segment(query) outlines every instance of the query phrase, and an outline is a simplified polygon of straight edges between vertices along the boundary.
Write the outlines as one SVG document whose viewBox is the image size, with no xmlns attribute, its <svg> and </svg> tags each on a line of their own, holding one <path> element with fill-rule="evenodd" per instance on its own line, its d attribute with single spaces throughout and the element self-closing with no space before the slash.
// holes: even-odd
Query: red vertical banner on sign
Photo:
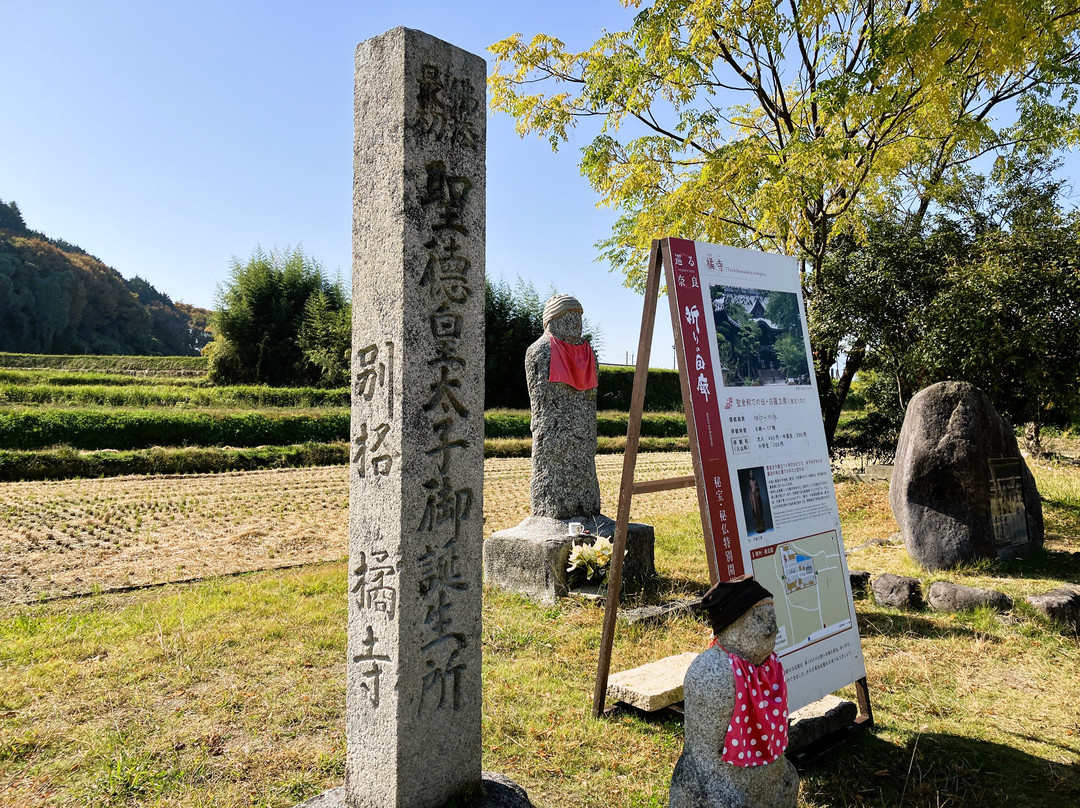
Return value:
<svg viewBox="0 0 1080 808">
<path fill-rule="evenodd" d="M 696 429 L 699 460 L 708 503 L 707 513 L 702 516 L 709 519 L 719 580 L 728 580 L 743 575 L 746 568 L 742 554 L 735 509 L 738 498 L 731 484 L 719 404 L 721 374 L 714 373 L 711 343 L 716 338 L 712 311 L 702 293 L 695 243 L 689 240 L 673 238 L 668 240 L 675 288 L 669 290 L 677 302 L 680 341 L 688 384 L 693 421 Z"/>
</svg>

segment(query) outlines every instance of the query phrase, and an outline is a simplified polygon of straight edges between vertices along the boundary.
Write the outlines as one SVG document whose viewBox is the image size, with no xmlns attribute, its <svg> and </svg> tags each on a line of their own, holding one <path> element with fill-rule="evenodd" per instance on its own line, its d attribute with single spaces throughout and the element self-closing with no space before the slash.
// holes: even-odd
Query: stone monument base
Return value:
<svg viewBox="0 0 1080 808">
<path fill-rule="evenodd" d="M 534 808 L 525 790 L 505 775 L 486 771 L 482 773 L 484 797 L 474 808 Z M 300 804 L 296 808 L 349 808 L 346 803 L 345 786 L 341 786 L 324 792 Z"/>
<path fill-rule="evenodd" d="M 566 519 L 530 516 L 515 527 L 496 532 L 483 543 L 484 581 L 489 584 L 549 604 L 568 594 L 567 567 L 572 547 L 599 535 L 614 540 L 615 521 L 603 515 L 588 517 L 573 517 Z M 629 523 L 626 552 L 623 568 L 623 592 L 641 588 L 655 577 L 654 552 L 654 529 L 650 524 Z M 572 522 L 580 522 L 592 536 L 570 537 L 568 526 Z"/>
</svg>

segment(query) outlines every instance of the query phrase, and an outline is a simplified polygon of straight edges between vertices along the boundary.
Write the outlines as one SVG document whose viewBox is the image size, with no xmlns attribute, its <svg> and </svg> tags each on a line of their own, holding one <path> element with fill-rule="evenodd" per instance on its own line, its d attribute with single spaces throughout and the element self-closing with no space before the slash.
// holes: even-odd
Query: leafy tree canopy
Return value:
<svg viewBox="0 0 1080 808">
<path fill-rule="evenodd" d="M 492 45 L 496 58 L 490 84 L 492 108 L 516 116 L 518 132 L 545 135 L 556 149 L 581 118 L 599 118 L 600 131 L 583 150 L 581 170 L 606 204 L 622 212 L 609 239 L 599 243 L 604 255 L 633 287 L 642 284 L 650 239 L 669 235 L 779 251 L 802 259 L 807 304 L 832 323 L 836 289 L 822 271 L 834 236 L 846 232 L 864 241 L 869 220 L 890 211 L 906 211 L 916 227 L 929 210 L 966 180 L 964 166 L 987 152 L 1040 155 L 1077 140 L 1076 87 L 1080 49 L 1080 9 L 1059 0 L 899 0 L 791 0 L 787 2 L 660 0 L 643 9 L 639 0 L 623 0 L 627 7 L 641 8 L 628 31 L 606 33 L 584 52 L 569 52 L 560 40 L 542 33 L 527 41 L 517 34 Z M 850 375 L 857 371 L 864 346 L 811 320 L 811 335 L 827 433 L 831 437 L 851 376 L 833 384 L 828 371 L 846 344 Z"/>
<path fill-rule="evenodd" d="M 257 247 L 246 263 L 234 258 L 230 267 L 229 278 L 218 290 L 218 305 L 211 322 L 215 340 L 208 348 L 211 379 L 219 383 L 263 383 L 281 386 L 318 383 L 324 370 L 305 353 L 300 336 L 311 299 L 321 297 L 321 302 L 313 303 L 309 319 L 317 318 L 316 309 L 326 313 L 339 312 L 347 306 L 347 296 L 342 283 L 329 280 L 320 263 L 304 254 L 300 248 L 266 252 Z M 321 344 L 310 326 L 308 347 L 317 354 Z"/>
<path fill-rule="evenodd" d="M 0 350 L 13 352 L 196 355 L 205 341 L 205 319 L 207 311 L 174 303 L 138 276 L 127 282 L 118 272 L 73 244 L 28 229 L 16 202 L 0 203 Z"/>
<path fill-rule="evenodd" d="M 866 346 L 867 394 L 871 410 L 864 424 L 854 424 L 865 448 L 887 450 L 895 441 L 906 403 L 915 392 L 939 380 L 958 379 L 976 383 L 1014 424 L 1031 422 L 1036 440 L 1040 424 L 1066 424 L 1080 413 L 1080 213 L 1063 211 L 1060 202 L 1061 181 L 1051 178 L 1052 164 L 1000 162 L 991 178 L 975 177 L 941 214 L 930 217 L 917 231 L 892 216 L 873 221 L 865 244 L 841 239 L 823 268 L 844 291 L 836 311 L 852 313 L 841 326 Z"/>
</svg>

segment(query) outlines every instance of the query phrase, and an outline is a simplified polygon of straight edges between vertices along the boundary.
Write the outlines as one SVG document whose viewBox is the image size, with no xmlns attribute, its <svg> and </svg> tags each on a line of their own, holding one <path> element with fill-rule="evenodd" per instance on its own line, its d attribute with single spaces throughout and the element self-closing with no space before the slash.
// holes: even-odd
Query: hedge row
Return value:
<svg viewBox="0 0 1080 808">
<path fill-rule="evenodd" d="M 485 440 L 485 457 L 531 457 L 531 440 L 523 438 L 490 438 Z M 642 437 L 639 442 L 638 452 L 664 452 L 689 451 L 689 441 L 685 434 L 682 438 L 662 437 Z M 596 454 L 617 454 L 625 452 L 626 436 L 617 437 L 599 437 Z"/>
<path fill-rule="evenodd" d="M 69 448 L 38 451 L 0 451 L 0 481 L 22 481 L 109 477 L 128 475 L 209 473 L 279 468 L 337 465 L 344 465 L 349 459 L 347 442 L 249 448 L 155 448 L 147 450 L 82 452 Z"/>
<path fill-rule="evenodd" d="M 242 447 L 298 444 L 312 442 L 321 443 L 348 440 L 350 413 L 346 410 L 315 415 L 285 415 L 270 417 L 262 413 L 218 414 L 186 412 L 152 412 L 125 410 L 55 410 L 0 412 L 0 448 L 26 450 L 65 445 L 80 449 L 145 449 L 157 446 L 233 446 Z"/>
<path fill-rule="evenodd" d="M 281 414 L 272 416 L 262 412 L 220 413 L 177 411 L 47 409 L 0 412 L 0 449 L 32 450 L 61 445 L 87 450 L 105 449 L 122 450 L 145 449 L 157 446 L 232 446 L 241 447 L 348 441 L 351 414 L 343 407 L 315 414 Z M 485 414 L 485 437 L 530 439 L 529 414 L 522 411 L 492 411 Z M 646 413 L 642 422 L 642 436 L 653 438 L 686 438 L 685 416 L 675 413 Z M 597 434 L 602 438 L 626 437 L 628 417 L 621 413 L 599 413 Z"/>
<path fill-rule="evenodd" d="M 601 366 L 599 368 L 598 409 L 630 411 L 635 368 L 628 366 Z M 683 411 L 681 384 L 677 370 L 650 369 L 647 380 L 644 404 L 644 410 L 654 412 Z"/>
<path fill-rule="evenodd" d="M 233 407 L 347 407 L 349 403 L 349 388 L 279 388 L 260 386 L 205 387 L 152 384 L 128 385 L 94 385 L 78 386 L 43 384 L 30 385 L 5 383 L 0 378 L 0 403 L 27 405 L 64 405 L 130 407 L 183 406 L 228 408 Z"/>
<path fill-rule="evenodd" d="M 143 356 L 101 355 L 55 355 L 6 353 L 0 352 L 0 368 L 23 369 L 61 369 L 77 371 L 90 371 L 133 374 L 160 375 L 206 375 L 208 367 L 206 356 Z"/>
<path fill-rule="evenodd" d="M 153 376 L 100 372 L 41 369 L 0 369 L 0 384 L 29 386 L 40 385 L 73 386 L 142 386 L 155 385 L 184 386 L 209 385 L 203 377 L 183 377 L 172 375 Z"/>
<path fill-rule="evenodd" d="M 531 438 L 529 411 L 518 410 L 493 410 L 485 413 L 485 438 Z M 683 413 L 667 412 L 661 413 L 647 412 L 643 414 L 641 431 L 642 437 L 671 438 L 686 437 L 687 432 L 685 417 Z M 626 437 L 628 425 L 628 415 L 624 412 L 599 412 L 597 419 L 597 429 L 599 437 Z"/>
<path fill-rule="evenodd" d="M 214 473 L 279 468 L 344 465 L 349 462 L 349 448 L 347 442 L 334 442 L 284 446 L 264 446 L 253 448 L 194 447 L 184 448 L 157 447 L 130 451 L 81 451 L 68 447 L 35 451 L 0 451 L 0 481 L 6 482 L 108 477 L 130 475 Z M 530 457 L 531 440 L 509 438 L 485 440 L 484 457 Z M 687 451 L 687 438 L 642 438 L 638 451 Z M 598 441 L 597 454 L 620 454 L 626 446 L 624 438 L 602 438 Z"/>
</svg>

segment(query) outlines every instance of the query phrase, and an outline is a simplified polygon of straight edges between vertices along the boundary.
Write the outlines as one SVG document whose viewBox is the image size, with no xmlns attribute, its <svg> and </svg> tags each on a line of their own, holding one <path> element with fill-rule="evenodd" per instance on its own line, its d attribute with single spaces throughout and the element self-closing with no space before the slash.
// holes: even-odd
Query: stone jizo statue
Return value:
<svg viewBox="0 0 1080 808">
<path fill-rule="evenodd" d="M 594 351 L 582 334 L 583 307 L 570 295 L 555 295 L 546 303 L 543 314 L 544 334 L 526 350 L 525 369 L 531 402 L 532 470 L 530 493 L 530 514 L 515 527 L 495 532 L 483 543 L 484 576 L 487 583 L 550 604 L 570 591 L 567 569 L 573 546 L 596 540 L 589 537 L 612 538 L 615 533 L 615 521 L 601 513 L 601 501 L 596 469 L 598 369 Z M 632 522 L 628 525 L 622 582 L 625 592 L 639 588 L 655 577 L 653 527 Z M 580 535 L 582 527 L 590 536 Z"/>
<path fill-rule="evenodd" d="M 556 294 L 544 305 L 544 334 L 527 349 L 525 360 L 527 383 L 531 401 L 532 473 L 530 490 L 532 515 L 560 519 L 597 516 L 601 512 L 600 494 L 595 465 L 597 434 L 596 410 L 597 388 L 597 363 L 592 347 L 582 336 L 583 307 L 573 296 Z"/>
<path fill-rule="evenodd" d="M 670 791 L 670 808 L 795 808 L 799 785 L 796 769 L 784 756 L 788 738 L 787 690 L 781 663 L 774 652 L 777 624 L 772 594 L 749 576 L 713 586 L 701 601 L 715 632 L 713 645 L 692 662 L 684 681 L 685 729 L 684 748 L 674 770 Z"/>
</svg>

